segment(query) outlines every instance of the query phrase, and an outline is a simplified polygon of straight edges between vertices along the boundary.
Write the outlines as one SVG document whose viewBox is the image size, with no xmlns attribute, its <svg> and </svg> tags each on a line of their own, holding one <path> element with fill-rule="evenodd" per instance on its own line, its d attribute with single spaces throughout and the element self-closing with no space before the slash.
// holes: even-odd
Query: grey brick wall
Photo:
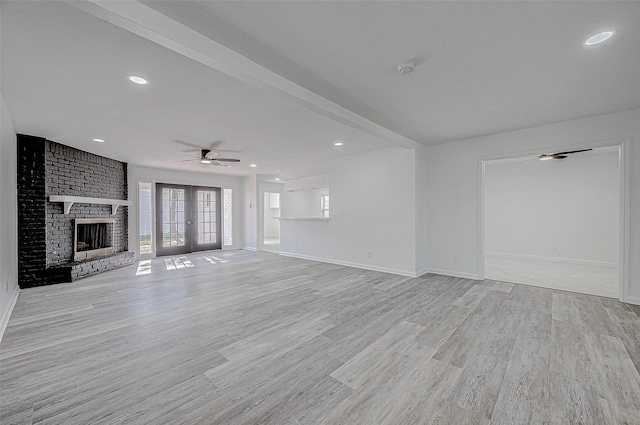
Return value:
<svg viewBox="0 0 640 425">
<path fill-rule="evenodd" d="M 133 263 L 133 253 L 127 252 L 128 226 L 128 208 L 120 206 L 116 215 L 111 216 L 111 205 L 73 204 L 70 214 L 64 215 L 63 203 L 49 203 L 49 195 L 64 195 L 127 200 L 127 164 L 36 137 L 18 134 L 18 192 L 19 286 L 23 288 L 71 281 L 85 276 Z M 114 228 L 116 254 L 108 258 L 73 262 L 73 222 L 74 218 L 114 218 L 116 222 Z"/>
<path fill-rule="evenodd" d="M 48 202 L 49 195 L 65 195 L 114 199 L 127 199 L 127 164 L 122 162 L 93 154 L 47 140 L 45 149 L 46 165 L 46 190 L 47 200 L 46 204 L 47 250 L 46 260 L 49 267 L 73 262 L 73 219 L 78 218 L 114 218 L 116 222 L 114 228 L 114 246 L 117 252 L 127 251 L 128 231 L 128 209 L 121 206 L 115 216 L 111 216 L 111 205 L 74 204 L 69 214 L 64 215 L 63 204 Z"/>
</svg>

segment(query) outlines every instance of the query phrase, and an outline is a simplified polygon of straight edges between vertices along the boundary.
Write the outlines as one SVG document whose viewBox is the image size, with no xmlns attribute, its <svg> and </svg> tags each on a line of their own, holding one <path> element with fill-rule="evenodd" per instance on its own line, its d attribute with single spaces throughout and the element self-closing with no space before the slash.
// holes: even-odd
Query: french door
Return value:
<svg viewBox="0 0 640 425">
<path fill-rule="evenodd" d="M 221 218 L 221 188 L 167 184 L 157 183 L 156 188 L 156 256 L 183 254 L 196 251 L 220 249 L 222 245 Z"/>
</svg>

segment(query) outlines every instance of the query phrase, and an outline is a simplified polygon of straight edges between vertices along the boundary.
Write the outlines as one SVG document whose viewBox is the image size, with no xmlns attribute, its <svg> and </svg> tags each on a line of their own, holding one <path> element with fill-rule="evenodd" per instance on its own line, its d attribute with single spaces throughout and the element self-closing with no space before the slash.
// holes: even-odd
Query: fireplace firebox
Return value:
<svg viewBox="0 0 640 425">
<path fill-rule="evenodd" d="M 114 231 L 115 219 L 75 219 L 74 246 L 74 261 L 80 261 L 86 259 L 95 258 L 116 253 L 113 245 L 114 239 Z"/>
</svg>

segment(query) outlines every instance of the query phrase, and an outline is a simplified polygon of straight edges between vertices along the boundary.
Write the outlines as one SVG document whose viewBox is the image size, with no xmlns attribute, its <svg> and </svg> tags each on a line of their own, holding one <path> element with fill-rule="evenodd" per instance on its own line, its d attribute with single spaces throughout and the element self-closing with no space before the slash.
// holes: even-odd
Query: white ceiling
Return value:
<svg viewBox="0 0 640 425">
<path fill-rule="evenodd" d="M 429 144 L 640 107 L 640 2 L 345 2 L 146 2 L 144 3 L 290 80 L 378 124 L 421 143 Z M 3 2 L 2 7 L 2 91 L 17 130 L 139 165 L 236 174 L 272 173 L 303 162 L 323 160 L 389 146 L 394 140 L 368 133 L 256 85 L 248 84 L 61 2 Z M 243 161 L 238 167 L 221 169 L 193 162 L 180 164 L 178 152 L 186 148 L 172 140 L 189 141 L 204 147 L 214 140 L 225 140 L 223 148 L 244 151 L 234 155 Z M 582 44 L 587 36 L 609 26 L 617 32 L 612 40 L 589 49 Z M 399 62 L 414 58 L 419 65 L 411 75 L 399 76 L 394 69 Z M 128 74 L 139 74 L 152 81 L 148 87 L 134 86 L 125 80 Z M 103 146 L 90 141 L 94 136 L 108 140 Z M 346 146 L 336 149 L 332 143 L 339 138 Z M 249 170 L 251 161 L 260 165 Z"/>
<path fill-rule="evenodd" d="M 311 160 L 318 161 L 390 146 L 389 142 L 346 126 L 191 60 L 61 2 L 9 2 L 2 4 L 2 90 L 17 132 L 40 136 L 81 149 L 139 165 L 240 175 L 255 173 L 276 173 L 281 169 Z M 194 161 L 184 163 L 179 153 L 199 155 L 198 151 L 174 142 L 180 140 L 207 147 L 213 141 L 224 140 L 220 148 L 243 151 L 223 155 L 241 159 L 241 163 L 230 168 L 215 167 Z M 125 78 L 132 74 L 143 76 L 150 81 L 150 86 L 135 86 Z M 339 148 L 332 145 L 338 139 L 346 144 Z M 94 143 L 93 138 L 106 139 L 104 144 Z M 258 167 L 250 168 L 249 163 L 256 163 Z"/>
</svg>

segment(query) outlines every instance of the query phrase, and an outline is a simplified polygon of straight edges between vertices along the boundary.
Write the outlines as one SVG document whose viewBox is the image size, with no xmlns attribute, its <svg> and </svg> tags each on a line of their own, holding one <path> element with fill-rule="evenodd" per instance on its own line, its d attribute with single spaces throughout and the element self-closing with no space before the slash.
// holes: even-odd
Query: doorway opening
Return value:
<svg viewBox="0 0 640 425">
<path fill-rule="evenodd" d="M 484 251 L 484 278 L 489 279 L 615 298 L 621 297 L 622 231 L 623 221 L 621 146 L 595 148 L 555 158 L 536 155 L 485 161 L 483 183 Z"/>
<path fill-rule="evenodd" d="M 221 189 L 214 187 L 191 186 L 185 185 L 163 184 L 157 183 L 156 188 L 156 256 L 184 254 L 197 251 L 222 249 L 221 217 Z"/>
<path fill-rule="evenodd" d="M 278 253 L 280 249 L 280 193 L 270 192 L 264 192 L 264 197 L 263 220 L 264 224 L 263 229 L 263 243 L 264 247 L 263 250 Z"/>
</svg>

